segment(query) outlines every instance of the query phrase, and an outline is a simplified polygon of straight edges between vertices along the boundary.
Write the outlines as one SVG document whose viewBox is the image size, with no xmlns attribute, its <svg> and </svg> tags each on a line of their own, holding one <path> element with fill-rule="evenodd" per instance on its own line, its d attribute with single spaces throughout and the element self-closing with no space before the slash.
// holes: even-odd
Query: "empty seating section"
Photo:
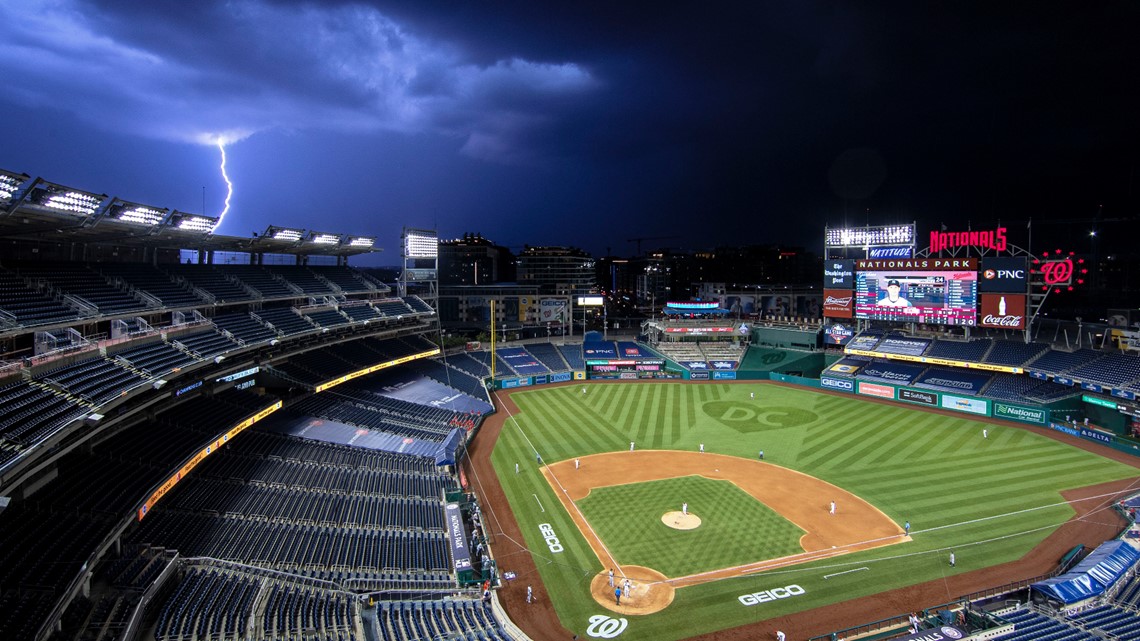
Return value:
<svg viewBox="0 0 1140 641">
<path fill-rule="evenodd" d="M 993 347 L 994 341 L 990 339 L 985 339 L 966 341 L 959 341 L 940 339 L 934 341 L 924 354 L 929 357 L 970 362 L 981 362 L 986 353 Z"/>
<path fill-rule="evenodd" d="M 251 313 L 263 323 L 271 326 L 284 335 L 292 335 L 314 330 L 316 328 L 291 308 L 279 308 L 275 309 L 265 309 Z"/>
<path fill-rule="evenodd" d="M 369 286 L 358 272 L 347 267 L 315 266 L 308 268 L 314 273 L 335 286 L 345 293 L 373 292 L 375 288 Z"/>
<path fill-rule="evenodd" d="M 687 368 L 694 367 L 701 369 L 707 368 L 706 360 L 704 354 L 696 343 L 662 343 L 657 346 L 657 350 L 667 358 L 672 360 Z"/>
<path fill-rule="evenodd" d="M 340 305 L 340 311 L 349 317 L 352 321 L 357 322 L 381 318 L 381 314 L 367 303 L 362 304 Z"/>
<path fill-rule="evenodd" d="M 322 327 L 333 327 L 347 324 L 351 321 L 343 315 L 334 310 L 324 310 L 304 315 L 311 321 Z"/>
<path fill-rule="evenodd" d="M 270 274 L 279 277 L 295 286 L 306 295 L 322 296 L 331 294 L 335 291 L 323 280 L 307 267 L 297 266 L 267 265 L 262 268 Z"/>
<path fill-rule="evenodd" d="M 391 414 L 409 420 L 421 421 L 429 425 L 448 425 L 456 415 L 455 411 L 420 404 L 389 397 L 373 392 L 366 388 L 369 383 L 356 381 L 343 386 L 338 392 L 341 396 L 346 397 L 354 402 L 364 404 L 379 411 Z"/>
<path fill-rule="evenodd" d="M 365 638 L 361 625 L 358 604 L 355 595 L 292 581 L 269 580 L 266 590 L 265 609 L 260 622 L 259 638 L 276 639 L 309 638 L 324 640 L 348 641 Z"/>
<path fill-rule="evenodd" d="M 1021 367 L 1048 349 L 1046 345 L 1035 343 L 1026 343 L 1022 341 L 1015 341 L 1000 339 L 995 339 L 993 348 L 982 362 L 1013 367 Z"/>
<path fill-rule="evenodd" d="M 435 470 L 434 460 L 309 441 L 259 431 L 255 428 L 212 457 L 205 459 L 190 481 L 181 483 L 146 517 L 132 541 L 178 549 L 183 556 L 210 556 L 293 573 L 327 576 L 334 569 L 365 579 L 376 579 L 382 571 L 426 570 L 445 573 L 450 567 L 447 539 L 443 530 L 441 491 L 455 487 L 452 478 Z"/>
<path fill-rule="evenodd" d="M 1111 605 L 1102 605 L 1082 612 L 1069 619 L 1076 624 L 1088 629 L 1100 631 L 1108 634 L 1099 636 L 1123 640 L 1129 640 L 1140 639 L 1140 620 L 1135 611 L 1130 611 Z"/>
<path fill-rule="evenodd" d="M 489 606 L 479 601 L 458 599 L 441 601 L 387 601 L 378 603 L 375 621 L 375 636 L 382 641 L 417 641 L 423 639 L 455 639 L 487 641 L 506 641 L 510 639 L 494 619 Z"/>
<path fill-rule="evenodd" d="M 1128 384 L 1140 378 L 1140 358 L 1130 354 L 1112 353 L 1092 363 L 1074 368 L 1068 372 L 1067 376 L 1083 381 L 1088 381 L 1111 387 L 1124 387 Z"/>
<path fill-rule="evenodd" d="M 200 306 L 205 302 L 183 283 L 175 281 L 170 275 L 148 264 L 105 264 L 98 266 L 98 270 L 108 278 L 121 280 L 131 287 L 137 288 L 159 300 L 166 308 L 178 308 Z"/>
<path fill-rule="evenodd" d="M 571 369 L 576 370 L 585 370 L 585 363 L 582 357 L 582 351 L 580 346 L 576 345 L 561 345 L 556 347 Z"/>
<path fill-rule="evenodd" d="M 0 311 L 6 312 L 20 325 L 29 326 L 53 324 L 77 319 L 77 311 L 57 299 L 51 292 L 40 291 L 28 286 L 19 275 L 0 269 Z"/>
<path fill-rule="evenodd" d="M 211 329 L 183 334 L 172 337 L 171 341 L 179 344 L 184 349 L 202 358 L 207 358 L 239 347 L 239 345 L 224 335 Z"/>
<path fill-rule="evenodd" d="M 199 639 L 237 639 L 245 636 L 253 610 L 255 599 L 261 589 L 262 580 L 256 577 L 228 574 L 216 569 L 193 568 L 188 571 L 165 608 L 161 611 L 154 635 L 157 641 L 167 641 Z"/>
<path fill-rule="evenodd" d="M 860 380 L 888 383 L 899 385 L 909 385 L 924 372 L 926 366 L 898 362 L 876 361 L 866 365 L 855 377 Z"/>
<path fill-rule="evenodd" d="M 1135 574 L 1123 585 L 1117 593 L 1114 599 L 1115 602 L 1125 607 L 1140 608 L 1140 574 Z"/>
<path fill-rule="evenodd" d="M 1063 374 L 1070 370 L 1089 364 L 1102 358 L 1104 353 L 1084 348 L 1069 352 L 1051 349 L 1040 356 L 1027 365 L 1027 369 L 1054 374 Z"/>
<path fill-rule="evenodd" d="M 1062 622 L 1040 614 L 1026 610 L 1018 610 L 1001 617 L 1014 624 L 1015 628 L 1012 632 L 995 637 L 993 641 L 1035 641 L 1046 638 L 1050 641 L 1093 641 L 1099 639 L 1096 636 Z"/>
<path fill-rule="evenodd" d="M 487 393 L 481 381 L 461 370 L 447 367 L 438 361 L 421 359 L 404 365 L 413 371 L 466 394 L 480 400 L 488 400 Z"/>
<path fill-rule="evenodd" d="M 527 351 L 531 354 L 551 371 L 565 371 L 571 369 L 554 346 L 549 343 L 540 343 L 526 346 Z"/>
<path fill-rule="evenodd" d="M 75 263 L 37 263 L 36 265 L 20 269 L 20 274 L 29 280 L 46 282 L 53 289 L 63 294 L 77 297 L 93 306 L 102 314 L 116 314 L 147 308 L 145 304 L 128 293 L 113 286 L 101 275 L 88 269 L 86 265 Z"/>
<path fill-rule="evenodd" d="M 451 428 L 445 425 L 433 425 L 378 410 L 365 407 L 363 403 L 354 403 L 326 394 L 312 396 L 289 407 L 290 411 L 303 415 L 308 415 L 375 430 L 441 443 Z"/>
<path fill-rule="evenodd" d="M 543 364 L 532 354 L 524 348 L 504 348 L 497 350 L 496 355 L 500 363 L 504 363 L 509 366 L 511 370 L 518 374 L 525 376 L 538 375 L 549 373 L 550 370 Z"/>
<path fill-rule="evenodd" d="M 21 452 L 86 414 L 91 408 L 52 391 L 28 382 L 18 382 L 0 388 L 0 466 L 17 457 Z"/>
<path fill-rule="evenodd" d="M 447 358 L 447 363 L 452 366 L 459 369 L 472 376 L 478 378 L 489 376 L 490 370 L 485 359 L 489 356 L 489 352 L 476 352 L 472 353 L 461 353 L 452 355 Z"/>
<path fill-rule="evenodd" d="M 176 280 L 183 279 L 191 285 L 215 297 L 216 302 L 224 302 L 228 303 L 251 300 L 253 296 L 249 291 L 232 280 L 225 274 L 212 266 L 206 265 L 175 265 L 167 269 Z"/>
<path fill-rule="evenodd" d="M 374 301 L 373 305 L 379 310 L 382 315 L 390 317 L 396 317 L 406 315 L 413 313 L 411 308 L 401 299 L 386 299 L 384 300 Z"/>
<path fill-rule="evenodd" d="M 264 325 L 247 313 L 233 313 L 214 317 L 213 322 L 217 327 L 228 332 L 237 338 L 248 344 L 264 341 L 277 337 L 277 333 Z"/>
<path fill-rule="evenodd" d="M 434 310 L 425 302 L 417 296 L 407 296 L 402 299 L 414 313 L 434 313 Z"/>
<path fill-rule="evenodd" d="M 70 394 L 80 397 L 96 405 L 101 404 L 145 382 L 143 377 L 110 360 L 102 358 L 92 358 L 36 375 L 37 380 L 48 382 L 61 387 Z"/>
<path fill-rule="evenodd" d="M 121 359 L 126 361 L 128 365 L 136 369 L 141 370 L 151 376 L 167 373 L 175 368 L 179 368 L 197 361 L 194 357 L 164 342 L 160 341 L 118 352 L 109 356 L 115 360 Z"/>
<path fill-rule="evenodd" d="M 240 280 L 243 284 L 257 293 L 259 297 L 267 299 L 278 298 L 288 298 L 300 296 L 300 292 L 294 290 L 260 266 L 252 265 L 224 265 L 217 267 L 220 271 L 229 276 Z"/>
</svg>

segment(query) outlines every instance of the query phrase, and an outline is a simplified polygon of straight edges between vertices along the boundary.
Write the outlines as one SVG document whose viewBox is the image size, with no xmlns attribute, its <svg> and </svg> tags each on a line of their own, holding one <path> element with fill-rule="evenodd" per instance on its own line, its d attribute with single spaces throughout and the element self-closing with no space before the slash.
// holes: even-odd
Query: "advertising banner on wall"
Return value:
<svg viewBox="0 0 1140 641">
<path fill-rule="evenodd" d="M 567 309 L 567 300 L 562 298 L 544 298 L 539 301 L 539 323 L 556 322 L 566 322 L 565 313 Z"/>
<path fill-rule="evenodd" d="M 853 328 L 849 325 L 835 323 L 825 328 L 825 340 L 827 344 L 843 346 L 847 344 L 853 338 L 855 333 Z"/>
<path fill-rule="evenodd" d="M 846 378 L 838 378 L 826 376 L 821 376 L 820 381 L 821 388 L 850 393 L 854 392 L 854 379 Z"/>
<path fill-rule="evenodd" d="M 1026 325 L 1026 294 L 979 294 L 980 305 L 977 326 L 1017 330 L 1024 330 Z"/>
<path fill-rule="evenodd" d="M 1038 408 L 1032 408 L 1008 404 L 1003 402 L 995 401 L 993 405 L 993 417 L 1041 425 L 1045 424 L 1047 417 L 1046 410 Z"/>
<path fill-rule="evenodd" d="M 851 290 L 831 289 L 824 289 L 823 312 L 825 317 L 851 319 L 853 316 L 854 305 L 853 307 L 854 294 Z"/>
<path fill-rule="evenodd" d="M 854 286 L 854 260 L 848 259 L 829 259 L 825 261 L 824 278 L 824 289 L 840 289 L 851 290 Z"/>
<path fill-rule="evenodd" d="M 904 388 L 898 389 L 898 399 L 904 401 L 931 406 L 938 406 L 938 394 L 934 392 Z"/>
<path fill-rule="evenodd" d="M 988 292 L 1026 293 L 1028 284 L 1028 266 L 1026 256 L 1018 257 L 984 257 L 981 262 L 981 271 L 979 281 L 979 291 Z"/>
<path fill-rule="evenodd" d="M 857 394 L 866 395 L 893 400 L 895 397 L 895 387 L 860 381 L 858 384 Z"/>
<path fill-rule="evenodd" d="M 943 393 L 941 401 L 941 406 L 946 409 L 982 415 L 989 415 L 989 410 L 988 402 L 983 399 L 961 397 Z"/>
</svg>

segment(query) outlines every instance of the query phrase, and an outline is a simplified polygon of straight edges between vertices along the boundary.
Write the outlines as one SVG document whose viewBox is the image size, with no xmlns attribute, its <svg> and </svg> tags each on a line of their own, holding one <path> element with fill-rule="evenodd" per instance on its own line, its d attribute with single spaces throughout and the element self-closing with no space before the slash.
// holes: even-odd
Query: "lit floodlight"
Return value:
<svg viewBox="0 0 1140 641">
<path fill-rule="evenodd" d="M 205 216 L 175 211 L 170 217 L 168 224 L 169 225 L 184 231 L 191 232 L 211 233 L 219 223 L 219 219 Z"/>
<path fill-rule="evenodd" d="M 33 204 L 39 205 L 53 210 L 83 217 L 90 216 L 98 211 L 100 204 L 106 200 L 107 196 L 73 189 L 60 185 L 45 182 L 36 186 L 29 200 Z"/>
<path fill-rule="evenodd" d="M 913 245 L 915 241 L 915 231 L 913 223 L 903 225 L 871 226 L 852 228 L 827 228 L 825 238 L 826 247 L 867 247 Z"/>
<path fill-rule="evenodd" d="M 367 237 L 351 237 L 347 244 L 351 247 L 363 247 L 370 248 L 374 246 L 375 238 Z"/>
<path fill-rule="evenodd" d="M 106 214 L 109 218 L 129 223 L 150 226 L 160 225 L 166 218 L 169 210 L 164 208 L 157 208 L 126 202 L 116 198 L 112 203 Z"/>
<path fill-rule="evenodd" d="M 18 190 L 30 177 L 26 174 L 18 174 L 0 170 L 0 202 L 9 202 Z"/>
<path fill-rule="evenodd" d="M 406 229 L 404 233 L 405 249 L 405 256 L 409 258 L 435 258 L 438 254 L 438 239 L 436 231 L 422 230 Z"/>
<path fill-rule="evenodd" d="M 268 238 L 275 240 L 287 242 L 296 242 L 301 240 L 305 234 L 304 230 L 271 226 L 269 226 L 262 236 Z"/>
<path fill-rule="evenodd" d="M 334 245 L 339 243 L 341 239 L 340 235 L 326 233 L 310 232 L 309 237 L 309 241 L 315 244 L 324 245 Z"/>
</svg>

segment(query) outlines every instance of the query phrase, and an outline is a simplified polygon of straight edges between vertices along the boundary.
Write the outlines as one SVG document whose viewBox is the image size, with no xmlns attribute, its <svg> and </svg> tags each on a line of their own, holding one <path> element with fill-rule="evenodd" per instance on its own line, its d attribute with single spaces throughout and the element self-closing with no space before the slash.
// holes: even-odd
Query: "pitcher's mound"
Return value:
<svg viewBox="0 0 1140 641">
<path fill-rule="evenodd" d="M 621 566 L 616 575 L 614 588 L 608 585 L 608 572 L 604 571 L 596 575 L 591 582 L 591 594 L 596 602 L 609 610 L 625 615 L 646 615 L 661 611 L 671 604 L 676 591 L 664 575 L 655 570 L 641 566 Z M 622 579 L 627 577 L 632 581 L 629 597 L 623 596 L 618 606 L 613 590 L 622 585 Z"/>
<path fill-rule="evenodd" d="M 672 528 L 680 530 L 690 530 L 695 529 L 702 524 L 702 520 L 697 516 L 691 513 L 686 515 L 679 511 L 671 511 L 664 514 L 661 518 L 663 523 Z"/>
</svg>

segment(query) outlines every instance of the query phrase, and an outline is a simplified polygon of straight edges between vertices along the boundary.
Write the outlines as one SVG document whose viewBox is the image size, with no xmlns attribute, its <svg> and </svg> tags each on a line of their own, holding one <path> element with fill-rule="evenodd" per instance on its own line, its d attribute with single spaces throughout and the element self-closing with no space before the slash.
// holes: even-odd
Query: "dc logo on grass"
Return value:
<svg viewBox="0 0 1140 641">
<path fill-rule="evenodd" d="M 587 629 L 586 634 L 591 637 L 596 638 L 614 638 L 621 634 L 627 627 L 627 621 L 625 618 L 615 619 L 605 615 L 594 615 L 589 618 L 590 625 Z"/>
<path fill-rule="evenodd" d="M 732 401 L 714 401 L 705 404 L 701 409 L 705 414 L 726 426 L 740 432 L 757 432 L 775 428 L 797 427 L 817 421 L 820 417 L 815 413 L 805 409 L 789 406 L 767 407 L 758 407 L 752 404 Z"/>
</svg>

